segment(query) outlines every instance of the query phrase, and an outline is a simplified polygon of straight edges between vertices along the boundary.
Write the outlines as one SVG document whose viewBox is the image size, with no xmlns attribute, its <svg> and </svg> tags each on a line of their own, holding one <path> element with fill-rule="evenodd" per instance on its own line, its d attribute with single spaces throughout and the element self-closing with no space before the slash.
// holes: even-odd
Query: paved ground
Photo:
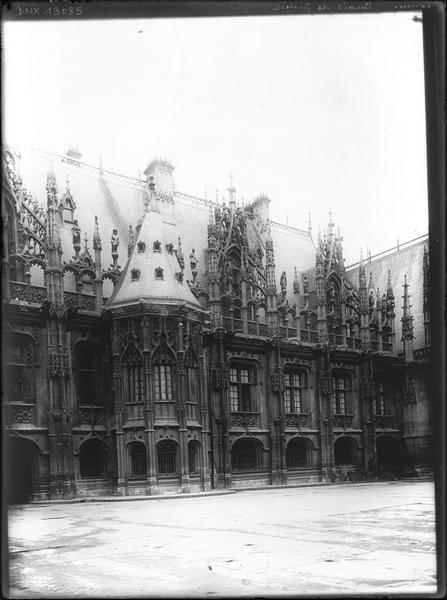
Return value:
<svg viewBox="0 0 447 600">
<path fill-rule="evenodd" d="M 435 545 L 433 484 L 429 482 L 392 482 L 382 483 L 250 491 L 224 496 L 120 502 L 15 507 L 10 510 L 9 525 L 11 598 L 139 597 L 236 595 L 293 595 L 339 593 L 399 593 L 435 591 Z"/>
</svg>

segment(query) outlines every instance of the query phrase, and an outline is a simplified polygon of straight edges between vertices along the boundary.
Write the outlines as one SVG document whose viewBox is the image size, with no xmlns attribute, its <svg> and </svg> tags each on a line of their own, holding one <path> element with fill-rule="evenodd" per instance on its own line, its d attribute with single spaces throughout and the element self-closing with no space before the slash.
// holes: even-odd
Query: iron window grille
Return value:
<svg viewBox="0 0 447 600">
<path fill-rule="evenodd" d="M 234 443 L 231 453 L 231 458 L 232 470 L 239 471 L 249 471 L 258 470 L 260 466 L 259 455 L 258 449 L 256 443 L 251 440 L 241 440 Z"/>
<path fill-rule="evenodd" d="M 104 477 L 105 469 L 105 454 L 103 445 L 98 441 L 93 440 L 85 442 L 81 447 L 80 452 L 80 475 L 81 479 L 99 479 Z"/>
<path fill-rule="evenodd" d="M 136 478 L 141 477 L 145 477 L 147 473 L 146 448 L 142 443 L 136 443 L 131 445 L 130 451 L 131 465 L 131 470 L 132 476 Z"/>
<path fill-rule="evenodd" d="M 296 469 L 303 468 L 307 467 L 308 461 L 308 449 L 304 443 L 300 441 L 291 441 L 288 445 L 286 451 L 286 465 L 288 469 Z"/>
<path fill-rule="evenodd" d="M 159 474 L 166 475 L 172 474 L 176 474 L 176 447 L 173 443 L 167 442 L 162 442 L 157 446 L 158 466 Z"/>
</svg>

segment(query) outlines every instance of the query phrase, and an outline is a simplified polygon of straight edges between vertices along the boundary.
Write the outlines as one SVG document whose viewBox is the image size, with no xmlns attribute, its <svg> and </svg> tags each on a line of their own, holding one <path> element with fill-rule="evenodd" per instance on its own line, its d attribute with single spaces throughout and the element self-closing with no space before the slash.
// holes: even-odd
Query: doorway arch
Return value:
<svg viewBox="0 0 447 600">
<path fill-rule="evenodd" d="M 403 454 L 401 445 L 398 439 L 389 435 L 385 435 L 381 436 L 378 436 L 376 440 L 377 463 L 378 469 L 393 473 L 402 469 L 403 465 Z"/>
<path fill-rule="evenodd" d="M 26 503 L 31 501 L 38 473 L 38 461 L 36 448 L 33 442 L 20 437 L 9 437 L 6 442 L 7 446 L 6 451 L 6 494 L 8 504 L 19 504 Z"/>
</svg>

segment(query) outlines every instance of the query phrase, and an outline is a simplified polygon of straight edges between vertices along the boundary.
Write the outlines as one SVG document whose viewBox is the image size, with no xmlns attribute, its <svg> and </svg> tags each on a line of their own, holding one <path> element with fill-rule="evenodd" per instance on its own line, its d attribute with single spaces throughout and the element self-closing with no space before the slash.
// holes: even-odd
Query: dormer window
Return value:
<svg viewBox="0 0 447 600">
<path fill-rule="evenodd" d="M 179 283 L 183 283 L 184 276 L 183 272 L 179 272 L 175 274 L 177 275 L 176 276 Z"/>
<path fill-rule="evenodd" d="M 153 252 L 161 252 L 161 242 L 158 241 L 158 240 L 153 243 Z"/>
<path fill-rule="evenodd" d="M 166 244 L 166 248 L 169 254 L 173 254 L 173 249 L 174 247 L 172 243 L 168 243 L 170 244 Z"/>
<path fill-rule="evenodd" d="M 143 253 L 144 251 L 145 253 L 146 245 L 144 242 L 140 241 L 137 244 L 137 249 L 138 253 Z"/>
<path fill-rule="evenodd" d="M 140 270 L 136 269 L 132 269 L 131 272 L 131 281 L 135 281 L 139 280 L 140 276 Z"/>
<path fill-rule="evenodd" d="M 164 273 L 163 269 L 159 267 L 155 269 L 155 279 L 158 280 L 163 280 L 164 278 Z"/>
</svg>

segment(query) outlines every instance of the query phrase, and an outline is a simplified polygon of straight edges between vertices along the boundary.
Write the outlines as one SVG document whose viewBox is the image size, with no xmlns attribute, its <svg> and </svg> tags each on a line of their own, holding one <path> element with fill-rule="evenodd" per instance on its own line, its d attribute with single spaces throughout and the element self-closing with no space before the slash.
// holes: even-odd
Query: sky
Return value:
<svg viewBox="0 0 447 600">
<path fill-rule="evenodd" d="M 3 93 L 4 141 L 19 148 L 26 145 L 62 154 L 70 145 L 79 147 L 84 162 L 97 165 L 102 154 L 103 168 L 136 177 L 154 156 L 166 157 L 174 166 L 175 187 L 178 191 L 212 199 L 227 197 L 231 174 L 239 201 L 249 202 L 262 192 L 271 197 L 270 219 L 307 229 L 309 210 L 315 237 L 319 226 L 326 228 L 329 210 L 344 239 L 344 254 L 347 266 L 358 260 L 361 248 L 374 254 L 428 232 L 422 23 L 413 21 L 414 12 L 374 14 L 321 15 L 45 22 L 3 22 Z"/>
</svg>

